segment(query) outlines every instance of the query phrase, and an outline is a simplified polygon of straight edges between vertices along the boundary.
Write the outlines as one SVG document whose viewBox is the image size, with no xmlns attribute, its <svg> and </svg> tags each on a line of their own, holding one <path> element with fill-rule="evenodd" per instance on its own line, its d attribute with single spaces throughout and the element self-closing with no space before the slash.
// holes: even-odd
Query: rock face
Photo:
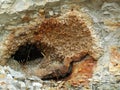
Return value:
<svg viewBox="0 0 120 90">
<path fill-rule="evenodd" d="M 98 1 L 92 0 L 34 0 L 36 1 L 28 0 L 30 1 L 24 0 L 1 0 L 0 2 L 1 6 L 0 11 L 0 65 L 7 65 L 14 69 L 27 75 L 34 75 L 44 80 L 54 79 L 57 80 L 62 80 L 71 85 L 77 86 L 82 89 L 86 88 L 86 87 L 92 90 L 102 90 L 107 88 L 109 90 L 119 90 L 119 76 L 120 78 L 119 71 L 119 41 L 120 33 L 119 35 L 120 21 L 120 0 L 96 0 Z M 34 85 L 39 85 L 35 83 Z"/>
</svg>

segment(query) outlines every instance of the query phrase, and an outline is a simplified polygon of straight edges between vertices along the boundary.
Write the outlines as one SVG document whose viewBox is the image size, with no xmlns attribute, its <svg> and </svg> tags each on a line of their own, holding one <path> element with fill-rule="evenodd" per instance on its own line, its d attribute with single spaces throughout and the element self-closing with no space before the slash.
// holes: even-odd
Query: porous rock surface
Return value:
<svg viewBox="0 0 120 90">
<path fill-rule="evenodd" d="M 120 23 L 120 1 L 118 0 L 57 0 L 34 0 L 36 1 L 28 0 L 30 1 L 24 0 L 1 0 L 0 3 L 0 47 L 0 62 L 1 66 L 0 81 L 1 89 L 7 89 L 9 86 L 9 90 L 28 89 L 28 86 L 31 85 L 30 90 L 40 90 L 63 89 L 73 90 L 71 89 L 86 90 L 84 89 L 93 90 L 120 90 L 119 81 L 120 75 L 119 69 L 120 63 L 119 41 L 120 33 L 119 35 Z M 44 58 L 38 58 L 34 60 L 29 61 L 17 61 L 12 57 L 21 45 L 26 45 L 26 43 L 33 44 L 40 50 Z M 43 81 L 35 77 L 32 77 L 33 75 L 46 80 L 56 78 L 62 78 L 62 82 L 58 81 L 56 82 L 60 85 L 51 84 L 52 81 L 48 82 L 44 88 Z M 20 74 L 24 79 L 21 81 L 17 80 L 15 75 L 12 75 L 17 71 L 24 74 Z M 71 67 L 72 64 L 72 72 L 68 77 L 64 78 L 69 71 Z M 29 76 L 35 81 L 30 83 L 26 82 L 27 81 Z M 7 64 L 7 69 L 10 73 L 6 73 L 6 66 Z M 17 87 L 17 83 L 21 85 L 21 87 Z M 6 80 L 10 81 L 11 83 L 6 83 Z M 73 87 L 71 86 L 77 86 L 77 88 Z M 12 70 L 15 72 L 10 72 Z"/>
</svg>

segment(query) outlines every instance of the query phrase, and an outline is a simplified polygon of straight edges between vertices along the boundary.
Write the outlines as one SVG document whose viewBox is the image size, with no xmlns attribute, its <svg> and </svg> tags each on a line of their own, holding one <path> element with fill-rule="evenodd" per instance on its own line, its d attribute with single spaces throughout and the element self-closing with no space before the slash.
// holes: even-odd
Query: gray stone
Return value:
<svg viewBox="0 0 120 90">
<path fill-rule="evenodd" d="M 13 85 L 7 85 L 7 89 L 10 90 L 19 90 Z"/>
<path fill-rule="evenodd" d="M 36 87 L 36 90 L 39 90 L 42 86 L 42 84 L 37 82 L 33 82 L 32 84 L 35 89 Z"/>
</svg>

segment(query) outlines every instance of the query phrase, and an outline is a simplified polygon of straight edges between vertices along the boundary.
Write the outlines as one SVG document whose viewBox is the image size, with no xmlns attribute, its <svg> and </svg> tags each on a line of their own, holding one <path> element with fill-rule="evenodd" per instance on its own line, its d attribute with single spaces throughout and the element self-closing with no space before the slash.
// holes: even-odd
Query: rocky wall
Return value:
<svg viewBox="0 0 120 90">
<path fill-rule="evenodd" d="M 24 73 L 26 77 L 34 75 L 44 80 L 57 80 L 57 82 L 62 81 L 60 85 L 59 89 L 66 89 L 70 90 L 75 89 L 82 90 L 86 89 L 91 90 L 119 90 L 119 76 L 120 78 L 119 71 L 119 39 L 120 33 L 119 35 L 120 21 L 120 0 L 33 0 L 1 0 L 0 3 L 0 64 L 9 66 L 15 70 Z M 49 89 L 54 87 L 48 85 Z M 6 77 L 0 77 L 2 79 Z M 74 88 L 71 86 L 76 86 Z"/>
</svg>

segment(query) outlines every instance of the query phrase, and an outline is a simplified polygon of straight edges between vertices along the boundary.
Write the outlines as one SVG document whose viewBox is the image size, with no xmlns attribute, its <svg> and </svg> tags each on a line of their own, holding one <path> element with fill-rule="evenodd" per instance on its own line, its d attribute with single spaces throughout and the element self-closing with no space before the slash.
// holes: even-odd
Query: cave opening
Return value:
<svg viewBox="0 0 120 90">
<path fill-rule="evenodd" d="M 40 49 L 38 48 L 37 48 L 36 44 L 28 44 L 27 42 L 27 44 L 20 46 L 16 52 L 14 52 L 16 53 L 11 56 L 15 59 L 13 60 L 15 60 L 19 62 L 19 63 L 23 63 L 23 64 L 29 61 L 30 61 L 40 58 L 40 61 L 43 57 L 44 59 L 44 57 Z"/>
</svg>

